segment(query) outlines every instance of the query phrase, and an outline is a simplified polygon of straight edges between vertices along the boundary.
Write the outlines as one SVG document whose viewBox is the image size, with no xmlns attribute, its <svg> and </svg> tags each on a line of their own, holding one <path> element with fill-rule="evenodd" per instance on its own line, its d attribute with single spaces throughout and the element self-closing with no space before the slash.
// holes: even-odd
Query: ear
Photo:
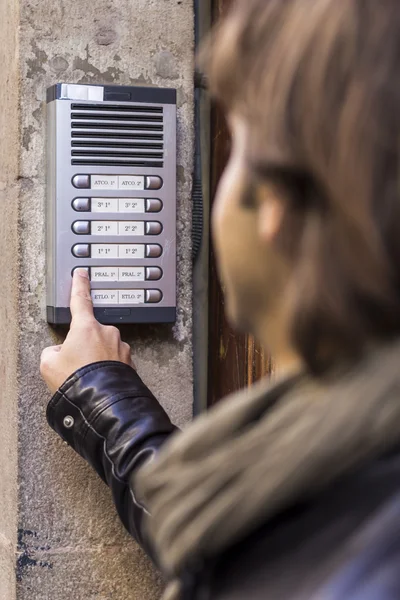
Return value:
<svg viewBox="0 0 400 600">
<path fill-rule="evenodd" d="M 277 196 L 276 191 L 267 186 L 261 186 L 258 192 L 258 213 L 257 217 L 258 221 L 258 233 L 262 243 L 270 245 L 274 240 L 278 234 L 282 224 L 284 216 L 285 207 L 283 199 Z"/>
</svg>

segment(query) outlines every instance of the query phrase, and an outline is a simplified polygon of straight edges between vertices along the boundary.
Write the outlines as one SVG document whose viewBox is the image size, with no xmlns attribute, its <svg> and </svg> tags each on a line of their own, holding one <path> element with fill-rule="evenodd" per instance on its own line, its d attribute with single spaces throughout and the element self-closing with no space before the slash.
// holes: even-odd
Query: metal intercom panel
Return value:
<svg viewBox="0 0 400 600">
<path fill-rule="evenodd" d="M 174 322 L 176 317 L 176 90 L 171 89 L 65 84 L 56 84 L 47 90 L 47 318 L 51 324 L 67 324 L 71 320 L 69 307 L 72 272 L 77 267 L 87 268 L 90 276 L 95 315 L 102 323 Z"/>
</svg>

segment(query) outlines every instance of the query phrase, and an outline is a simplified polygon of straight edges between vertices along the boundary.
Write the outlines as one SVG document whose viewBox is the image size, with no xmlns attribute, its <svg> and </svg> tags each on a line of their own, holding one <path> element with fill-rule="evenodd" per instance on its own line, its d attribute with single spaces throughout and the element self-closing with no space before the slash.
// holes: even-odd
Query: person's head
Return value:
<svg viewBox="0 0 400 600">
<path fill-rule="evenodd" d="M 289 343 L 313 371 L 321 372 L 346 355 L 355 356 L 370 341 L 385 339 L 400 332 L 400 8 L 398 0 L 238 0 L 210 38 L 202 60 L 213 94 L 225 108 L 232 135 L 232 149 L 229 163 L 220 184 L 213 213 L 214 238 L 229 317 L 235 325 L 262 338 L 273 351 Z"/>
</svg>

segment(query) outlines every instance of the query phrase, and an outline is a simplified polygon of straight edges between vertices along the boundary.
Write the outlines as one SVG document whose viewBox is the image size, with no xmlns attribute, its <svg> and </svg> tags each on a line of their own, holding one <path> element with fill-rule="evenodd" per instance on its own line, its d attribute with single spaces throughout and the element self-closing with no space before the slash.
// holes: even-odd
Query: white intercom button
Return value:
<svg viewBox="0 0 400 600">
<path fill-rule="evenodd" d="M 156 213 L 161 211 L 163 207 L 163 202 L 159 199 L 146 199 L 146 212 L 152 212 Z"/>
<path fill-rule="evenodd" d="M 144 176 L 119 176 L 118 179 L 119 189 L 124 190 L 122 189 L 131 190 L 144 190 L 145 179 Z"/>
<path fill-rule="evenodd" d="M 92 207 L 91 205 L 92 212 L 118 212 L 118 198 L 92 198 Z"/>
<path fill-rule="evenodd" d="M 118 221 L 92 221 L 91 231 L 92 235 L 118 235 Z"/>
<path fill-rule="evenodd" d="M 147 267 L 146 270 L 146 280 L 153 280 L 153 281 L 161 279 L 163 273 L 161 268 L 157 267 Z"/>
<path fill-rule="evenodd" d="M 158 176 L 147 176 L 146 179 L 146 189 L 159 189 L 161 188 L 163 184 L 163 180 Z"/>
<path fill-rule="evenodd" d="M 120 267 L 119 270 L 119 281 L 130 282 L 145 281 L 145 267 Z"/>
<path fill-rule="evenodd" d="M 119 235 L 128 235 L 144 236 L 144 222 L 136 221 L 122 221 L 118 223 L 118 231 Z"/>
<path fill-rule="evenodd" d="M 94 306 L 106 304 L 118 304 L 118 290 L 92 290 L 91 294 L 93 303 Z"/>
<path fill-rule="evenodd" d="M 92 250 L 91 254 L 92 258 L 108 258 L 106 259 L 114 258 L 118 258 L 118 244 L 92 244 L 91 248 Z"/>
<path fill-rule="evenodd" d="M 101 282 L 115 282 L 119 280 L 119 272 L 118 268 L 112 267 L 91 267 L 91 280 Z"/>
<path fill-rule="evenodd" d="M 113 190 L 118 189 L 118 176 L 110 175 L 92 175 L 91 187 L 92 189 L 101 190 L 101 189 L 106 190 Z"/>
<path fill-rule="evenodd" d="M 145 302 L 145 297 L 144 290 L 119 290 L 119 304 L 141 304 Z"/>
<path fill-rule="evenodd" d="M 145 246 L 142 244 L 121 244 L 118 246 L 119 250 L 119 258 L 136 258 L 141 259 L 145 258 Z"/>
<path fill-rule="evenodd" d="M 152 222 L 148 221 L 147 223 L 146 221 L 146 235 L 159 235 L 162 231 L 163 228 L 161 223 L 159 222 Z"/>
<path fill-rule="evenodd" d="M 90 211 L 90 198 L 75 198 L 72 202 L 72 206 L 75 211 L 82 212 L 86 212 Z"/>
<path fill-rule="evenodd" d="M 163 295 L 161 291 L 159 290 L 146 290 L 146 303 L 159 303 L 162 299 Z"/>
<path fill-rule="evenodd" d="M 146 258 L 157 258 L 161 256 L 162 252 L 162 248 L 160 245 L 156 244 L 149 244 L 147 245 L 146 246 Z"/>
<path fill-rule="evenodd" d="M 75 175 L 72 179 L 72 183 L 75 188 L 83 189 L 85 188 L 89 188 L 90 186 L 90 175 Z"/>
<path fill-rule="evenodd" d="M 72 229 L 75 234 L 83 235 L 87 234 L 86 235 L 90 233 L 90 222 L 88 221 L 75 221 L 72 225 Z"/>
<path fill-rule="evenodd" d="M 139 199 L 119 198 L 119 212 L 126 212 L 145 213 L 145 199 Z"/>
<path fill-rule="evenodd" d="M 75 244 L 72 249 L 72 253 L 75 257 L 80 258 L 85 258 L 90 257 L 90 245 L 88 244 Z"/>
</svg>

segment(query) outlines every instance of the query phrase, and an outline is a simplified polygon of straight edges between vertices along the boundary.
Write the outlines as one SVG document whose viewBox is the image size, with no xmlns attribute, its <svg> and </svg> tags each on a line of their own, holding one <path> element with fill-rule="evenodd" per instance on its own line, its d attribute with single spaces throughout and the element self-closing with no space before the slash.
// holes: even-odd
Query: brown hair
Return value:
<svg viewBox="0 0 400 600">
<path fill-rule="evenodd" d="M 212 35 L 201 60 L 209 78 L 211 90 L 227 111 L 243 115 L 250 129 L 252 144 L 247 158 L 251 176 L 275 183 L 289 199 L 289 209 L 282 231 L 282 250 L 290 254 L 294 265 L 290 290 L 293 309 L 292 322 L 292 340 L 313 372 L 321 372 L 345 354 L 355 356 L 369 341 L 387 338 L 400 332 L 400 11 L 399 0 L 238 0 Z"/>
</svg>

